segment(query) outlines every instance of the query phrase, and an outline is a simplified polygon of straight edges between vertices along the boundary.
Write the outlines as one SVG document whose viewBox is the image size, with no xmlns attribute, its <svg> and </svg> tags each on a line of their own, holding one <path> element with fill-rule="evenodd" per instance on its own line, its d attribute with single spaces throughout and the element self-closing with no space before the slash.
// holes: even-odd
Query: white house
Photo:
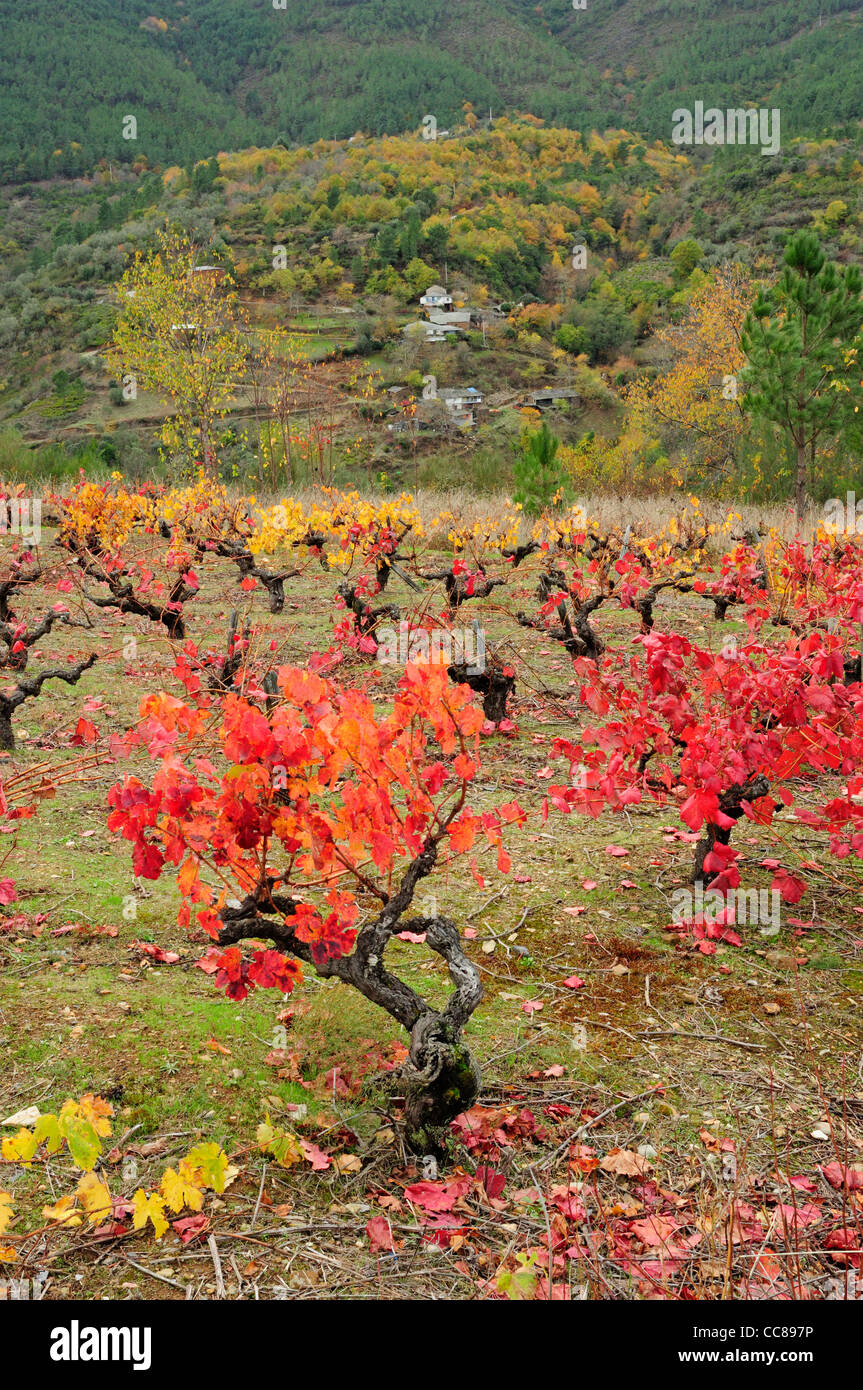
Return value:
<svg viewBox="0 0 863 1390">
<path fill-rule="evenodd" d="M 453 304 L 452 298 L 444 287 L 439 285 L 431 285 L 420 298 L 419 302 L 425 309 L 450 309 Z"/>
</svg>

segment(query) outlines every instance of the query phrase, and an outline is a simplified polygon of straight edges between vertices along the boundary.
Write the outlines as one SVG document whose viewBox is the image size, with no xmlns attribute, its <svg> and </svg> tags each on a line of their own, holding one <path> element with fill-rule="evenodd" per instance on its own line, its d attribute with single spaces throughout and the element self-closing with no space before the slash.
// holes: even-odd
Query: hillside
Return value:
<svg viewBox="0 0 863 1390">
<path fill-rule="evenodd" d="M 767 104 L 781 108 L 783 134 L 849 135 L 863 114 L 863 13 L 859 0 L 746 0 L 743 4 L 702 0 L 589 0 L 586 10 L 574 10 L 569 0 L 501 0 L 340 0 L 292 0 L 281 10 L 268 0 L 180 0 L 160 8 L 153 0 L 81 0 L 73 7 L 49 7 L 45 0 L 3 0 L 0 4 L 0 179 L 8 181 L 85 173 L 99 161 L 182 166 L 224 149 L 349 137 L 358 130 L 375 135 L 418 129 L 425 113 L 434 114 L 441 128 L 451 127 L 469 101 L 482 119 L 492 110 L 529 111 L 548 121 L 585 131 L 620 125 L 649 137 L 670 138 L 672 110 L 699 100 L 720 105 Z M 123 122 L 131 114 L 138 121 L 135 139 L 123 138 Z"/>
<path fill-rule="evenodd" d="M 449 139 L 426 143 L 411 136 L 317 143 L 312 147 L 243 150 L 185 170 L 104 172 L 96 179 L 58 180 L 0 191 L 0 420 L 9 438 L 65 449 L 29 461 L 16 444 L 0 450 L 0 477 L 34 469 L 75 473 L 81 448 L 140 477 L 155 466 L 154 444 L 166 410 L 148 391 L 126 401 L 103 360 L 118 311 L 114 287 L 136 249 L 146 250 L 166 221 L 187 230 L 209 258 L 232 270 L 256 358 L 267 344 L 278 360 L 305 362 L 315 373 L 315 401 L 326 411 L 340 402 L 327 432 L 343 482 L 353 478 L 357 465 L 405 482 L 405 468 L 425 467 L 440 481 L 462 479 L 468 458 L 475 487 L 503 475 L 523 421 L 511 407 L 540 388 L 574 393 L 581 405 L 558 411 L 557 431 L 574 446 L 591 431 L 614 436 L 620 427 L 620 393 L 634 378 L 655 372 L 663 353 L 656 331 L 679 322 L 704 278 L 731 261 L 755 281 L 772 276 L 791 231 L 814 228 L 831 259 L 860 262 L 863 245 L 863 170 L 853 141 L 792 141 L 776 158 L 717 152 L 711 162 L 695 161 L 661 142 L 643 144 L 624 130 L 586 137 L 565 129 L 500 118 L 490 132 L 457 128 Z M 428 373 L 443 387 L 473 385 L 497 413 L 469 435 L 423 434 L 412 442 L 398 435 L 394 392 L 417 388 Z M 423 314 L 418 299 L 431 284 L 445 281 L 456 305 L 480 312 L 446 342 L 425 342 L 410 335 Z M 222 444 L 227 476 L 255 477 L 258 465 L 246 431 L 254 406 L 249 382 Z M 356 452 L 358 379 L 374 380 L 375 418 L 363 411 L 363 448 Z M 585 247 L 585 269 L 572 264 L 576 245 Z"/>
</svg>

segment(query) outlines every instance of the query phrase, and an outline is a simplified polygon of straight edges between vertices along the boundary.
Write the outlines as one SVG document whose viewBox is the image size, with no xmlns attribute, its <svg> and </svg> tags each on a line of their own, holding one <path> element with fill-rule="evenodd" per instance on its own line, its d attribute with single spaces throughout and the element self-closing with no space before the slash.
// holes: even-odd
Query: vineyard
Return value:
<svg viewBox="0 0 863 1390">
<path fill-rule="evenodd" d="M 0 905 L 0 1274 L 57 1298 L 854 1299 L 863 1266 L 863 1085 L 859 1069 L 863 958 L 863 552 L 854 524 L 802 530 L 682 497 L 652 526 L 557 498 L 533 513 L 502 497 L 465 515 L 408 492 L 384 497 L 327 487 L 286 495 L 247 496 L 204 469 L 187 485 L 81 480 L 43 501 L 41 531 L 14 527 L 30 498 L 9 486 L 0 585 Z"/>
</svg>

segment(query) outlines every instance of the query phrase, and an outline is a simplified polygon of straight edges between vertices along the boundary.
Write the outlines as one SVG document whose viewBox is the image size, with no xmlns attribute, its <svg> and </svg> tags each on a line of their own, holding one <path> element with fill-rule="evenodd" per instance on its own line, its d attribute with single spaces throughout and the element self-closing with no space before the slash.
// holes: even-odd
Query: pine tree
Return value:
<svg viewBox="0 0 863 1390">
<path fill-rule="evenodd" d="M 536 515 L 545 510 L 562 491 L 565 484 L 565 473 L 556 458 L 560 442 L 550 431 L 547 422 L 543 421 L 541 427 L 535 431 L 525 430 L 521 442 L 522 452 L 514 467 L 515 490 L 514 497 L 528 515 Z"/>
<path fill-rule="evenodd" d="M 806 507 L 810 470 L 818 441 L 837 437 L 863 404 L 863 278 L 857 266 L 839 267 L 827 262 L 816 235 L 801 231 L 790 240 L 784 256 L 785 267 L 776 285 L 758 295 L 743 327 L 742 346 L 749 362 L 742 375 L 747 390 L 743 403 L 746 408 L 788 431 L 795 451 L 795 501 L 798 520 L 802 520 Z"/>
</svg>

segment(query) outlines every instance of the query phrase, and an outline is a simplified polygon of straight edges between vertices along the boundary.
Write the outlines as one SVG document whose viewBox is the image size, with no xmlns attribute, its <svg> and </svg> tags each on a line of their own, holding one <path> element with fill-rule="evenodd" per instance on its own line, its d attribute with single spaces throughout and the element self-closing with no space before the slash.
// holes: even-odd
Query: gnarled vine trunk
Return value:
<svg viewBox="0 0 863 1390">
<path fill-rule="evenodd" d="M 350 985 L 397 1020 L 409 1032 L 409 1056 L 399 1077 L 405 1082 L 405 1139 L 414 1152 L 438 1155 L 443 1149 L 447 1125 L 474 1102 L 480 1087 L 480 1071 L 462 1037 L 463 1030 L 481 1000 L 483 991 L 479 970 L 466 955 L 456 923 L 438 914 L 403 920 L 419 880 L 431 872 L 437 857 L 437 844 L 432 841 L 409 867 L 398 890 L 386 903 L 376 918 L 362 927 L 350 955 L 316 961 L 308 944 L 300 941 L 284 918 L 293 914 L 296 906 L 292 899 L 274 894 L 256 898 L 249 896 L 237 906 L 223 909 L 219 945 L 228 946 L 245 939 L 271 939 L 278 948 L 310 965 L 321 978 L 335 977 Z M 445 1007 L 438 1011 L 384 965 L 384 953 L 393 936 L 404 931 L 425 935 L 427 945 L 445 960 L 454 989 Z"/>
<path fill-rule="evenodd" d="M 721 811 L 735 822 L 744 814 L 742 802 L 767 795 L 769 788 L 769 782 L 763 774 L 753 774 L 745 783 L 733 785 L 720 795 L 719 804 Z M 705 828 L 706 834 L 696 845 L 693 883 L 704 882 L 704 861 L 717 842 L 727 846 L 730 842 L 732 827 L 723 828 L 709 822 Z"/>
<path fill-rule="evenodd" d="M 451 665 L 447 668 L 450 679 L 457 684 L 466 683 L 474 691 L 482 696 L 484 714 L 488 720 L 496 724 L 509 717 L 507 706 L 508 699 L 515 689 L 515 676 L 505 674 L 502 663 L 490 661 L 484 670 L 478 671 L 467 662 L 463 662 Z"/>
</svg>

